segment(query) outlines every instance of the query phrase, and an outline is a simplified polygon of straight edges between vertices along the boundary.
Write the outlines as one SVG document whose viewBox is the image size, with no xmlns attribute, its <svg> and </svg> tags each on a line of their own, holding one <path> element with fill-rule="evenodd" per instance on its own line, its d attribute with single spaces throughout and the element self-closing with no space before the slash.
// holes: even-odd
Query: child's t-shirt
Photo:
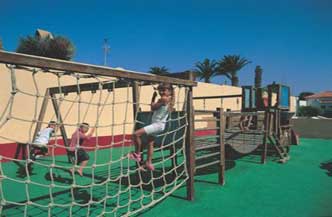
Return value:
<svg viewBox="0 0 332 217">
<path fill-rule="evenodd" d="M 39 144 L 44 145 L 48 144 L 49 141 L 51 136 L 54 131 L 54 129 L 49 127 L 47 128 L 46 128 L 38 132 L 37 136 L 34 141 L 33 143 L 35 144 Z"/>
<path fill-rule="evenodd" d="M 156 123 L 160 122 L 162 123 L 166 123 L 168 116 L 169 112 L 168 109 L 168 105 L 164 105 L 160 106 L 157 110 L 154 110 L 152 117 L 152 123 Z"/>
</svg>

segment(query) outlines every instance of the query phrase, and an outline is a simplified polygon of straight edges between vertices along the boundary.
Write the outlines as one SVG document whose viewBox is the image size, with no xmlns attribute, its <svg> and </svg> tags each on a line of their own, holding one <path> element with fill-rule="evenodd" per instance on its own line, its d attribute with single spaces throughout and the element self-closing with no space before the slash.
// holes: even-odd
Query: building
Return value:
<svg viewBox="0 0 332 217">
<path fill-rule="evenodd" d="M 321 113 L 321 115 L 329 117 L 332 117 L 332 91 L 326 91 L 324 92 L 323 92 L 305 97 L 308 106 L 312 106 L 320 109 Z"/>
</svg>

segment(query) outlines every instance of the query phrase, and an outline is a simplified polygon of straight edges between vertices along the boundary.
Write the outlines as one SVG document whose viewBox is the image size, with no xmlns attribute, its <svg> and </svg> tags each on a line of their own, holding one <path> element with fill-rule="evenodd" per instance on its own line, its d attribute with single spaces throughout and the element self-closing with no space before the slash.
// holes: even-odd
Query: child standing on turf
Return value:
<svg viewBox="0 0 332 217">
<path fill-rule="evenodd" d="M 152 163 L 153 148 L 154 144 L 155 136 L 160 133 L 164 131 L 168 115 L 172 108 L 172 103 L 174 100 L 174 90 L 171 84 L 162 84 L 157 87 L 160 97 L 160 98 L 156 103 L 156 97 L 158 96 L 157 92 L 154 92 L 151 102 L 151 109 L 153 112 L 151 124 L 135 131 L 133 135 L 133 138 L 135 146 L 135 152 L 129 153 L 129 158 L 134 160 L 138 162 L 138 163 L 142 161 L 141 154 L 142 140 L 141 138 L 145 133 L 148 137 L 148 145 L 147 160 L 144 166 L 149 170 L 153 171 L 154 167 Z"/>
<path fill-rule="evenodd" d="M 95 128 L 92 128 L 88 134 L 89 128 L 89 124 L 87 123 L 82 123 L 78 129 L 72 134 L 71 141 L 69 149 L 69 154 L 72 159 L 74 159 L 73 161 L 79 165 L 80 163 L 80 167 L 77 171 L 80 176 L 82 176 L 84 167 L 88 164 L 89 156 L 86 151 L 82 148 L 80 146 L 93 135 Z M 74 168 L 70 169 L 71 173 L 74 173 Z"/>
</svg>

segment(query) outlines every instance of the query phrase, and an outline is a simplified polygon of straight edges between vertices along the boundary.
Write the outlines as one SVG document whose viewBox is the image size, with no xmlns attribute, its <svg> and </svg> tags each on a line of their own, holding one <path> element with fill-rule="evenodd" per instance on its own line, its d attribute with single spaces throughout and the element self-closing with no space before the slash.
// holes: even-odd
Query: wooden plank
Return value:
<svg viewBox="0 0 332 217">
<path fill-rule="evenodd" d="M 223 95 L 207 96 L 201 96 L 193 97 L 194 100 L 207 99 L 218 99 L 233 98 L 242 97 L 242 94 L 236 94 L 234 95 Z"/>
<path fill-rule="evenodd" d="M 65 128 L 63 122 L 59 107 L 56 99 L 54 95 L 50 95 L 53 106 L 57 119 L 61 124 L 59 127 L 60 129 L 61 134 L 63 139 L 64 145 L 65 147 L 69 147 L 68 137 L 67 136 Z M 67 148 L 66 150 L 68 158 L 68 161 L 71 162 L 69 155 L 69 151 Z"/>
<path fill-rule="evenodd" d="M 123 81 L 118 81 L 114 83 L 113 82 L 105 83 L 104 84 L 97 82 L 85 83 L 79 84 L 79 86 L 75 84 L 76 85 L 70 85 L 53 87 L 49 88 L 50 90 L 50 94 L 59 94 L 60 92 L 63 93 L 77 93 L 78 91 L 82 92 L 89 91 L 96 91 L 100 89 L 106 90 L 105 89 L 109 90 L 113 90 L 113 88 L 127 87 L 131 85 L 127 82 Z M 102 84 L 102 86 L 101 87 L 98 85 Z"/>
<path fill-rule="evenodd" d="M 42 123 L 44 119 L 48 104 L 48 100 L 50 96 L 49 93 L 49 89 L 46 89 L 43 100 L 39 114 L 38 119 L 34 133 L 33 138 L 32 142 L 33 141 L 34 141 L 37 135 L 41 128 L 42 124 Z"/>
<path fill-rule="evenodd" d="M 67 72 L 77 72 L 85 74 L 105 76 L 112 77 L 132 79 L 132 80 L 147 81 L 157 83 L 161 83 L 161 82 L 174 84 L 179 85 L 191 86 L 195 86 L 198 84 L 192 80 L 186 80 L 169 77 L 153 75 L 151 74 L 137 72 L 128 70 L 124 70 L 102 66 L 99 66 L 90 64 L 86 64 L 68 61 L 48 58 L 45 57 L 35 56 L 10 52 L 0 51 L 0 62 L 10 64 L 21 65 L 46 69 L 66 71 Z"/>
<path fill-rule="evenodd" d="M 225 140 L 224 136 L 225 136 L 226 121 L 223 108 L 219 108 L 219 121 L 218 125 L 219 129 L 219 136 L 220 154 L 220 158 L 219 169 L 218 180 L 220 185 L 224 185 L 225 183 Z"/>
<path fill-rule="evenodd" d="M 195 170 L 196 170 L 208 167 L 218 163 L 220 163 L 220 161 L 218 160 L 204 164 L 200 164 L 202 165 L 197 166 Z"/>
<path fill-rule="evenodd" d="M 138 82 L 136 82 L 134 81 L 132 86 L 133 86 L 132 90 L 133 104 L 133 110 L 134 120 L 136 119 L 136 115 L 139 110 L 139 105 L 138 103 L 140 98 L 139 91 L 139 87 Z"/>
<path fill-rule="evenodd" d="M 203 159 L 210 158 L 214 156 L 218 156 L 221 154 L 219 152 L 215 153 L 217 152 L 212 152 L 214 153 L 206 154 L 196 157 L 196 159 L 194 160 L 198 161 Z"/>
<path fill-rule="evenodd" d="M 264 131 L 265 129 L 264 133 L 263 142 L 262 147 L 263 145 L 263 150 L 261 154 L 261 163 L 264 164 L 266 163 L 267 155 L 267 140 L 269 133 L 270 126 L 269 128 L 270 122 L 270 115 L 268 111 L 265 112 Z"/>
<path fill-rule="evenodd" d="M 194 121 L 193 100 L 193 96 L 192 87 L 189 87 L 187 94 L 187 112 L 188 122 L 186 140 L 186 153 L 187 165 L 188 173 L 189 177 L 187 181 L 187 199 L 191 201 L 194 200 L 195 194 L 194 185 L 195 165 L 195 154 L 194 133 L 193 135 L 194 127 Z M 193 74 L 191 73 L 190 79 L 193 79 Z"/>
</svg>

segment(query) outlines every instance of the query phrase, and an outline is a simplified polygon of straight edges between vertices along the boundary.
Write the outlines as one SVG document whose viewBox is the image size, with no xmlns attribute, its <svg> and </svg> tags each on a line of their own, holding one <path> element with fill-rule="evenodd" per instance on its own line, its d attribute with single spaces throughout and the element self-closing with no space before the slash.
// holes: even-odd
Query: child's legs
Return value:
<svg viewBox="0 0 332 217">
<path fill-rule="evenodd" d="M 89 158 L 89 156 L 85 150 L 81 148 L 80 147 L 77 151 L 77 159 L 79 165 L 80 163 L 80 166 L 78 170 L 79 174 L 82 175 L 82 172 L 86 165 L 87 165 Z"/>
<path fill-rule="evenodd" d="M 14 157 L 16 159 L 20 158 L 19 157 L 20 151 L 21 153 L 22 145 L 24 144 L 20 143 L 17 143 L 17 146 L 16 151 Z"/>
<path fill-rule="evenodd" d="M 154 137 L 150 136 L 149 135 L 148 142 L 148 147 L 147 158 L 147 162 L 148 164 L 152 164 L 152 160 L 154 149 Z"/>
<path fill-rule="evenodd" d="M 133 135 L 133 138 L 135 146 L 135 151 L 138 155 L 142 150 L 142 143 L 141 136 L 145 134 L 146 134 L 146 133 L 144 128 L 139 128 L 141 129 L 136 130 Z"/>
</svg>

